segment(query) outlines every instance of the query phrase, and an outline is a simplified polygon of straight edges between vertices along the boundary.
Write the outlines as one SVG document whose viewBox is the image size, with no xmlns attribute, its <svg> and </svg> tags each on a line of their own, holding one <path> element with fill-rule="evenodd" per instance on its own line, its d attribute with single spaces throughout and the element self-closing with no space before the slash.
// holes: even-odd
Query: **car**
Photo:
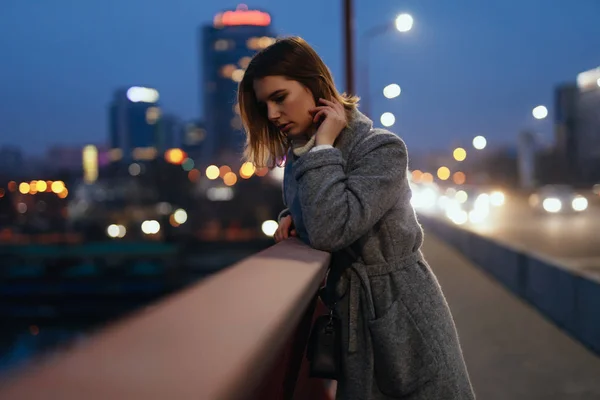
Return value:
<svg viewBox="0 0 600 400">
<path fill-rule="evenodd" d="M 541 212 L 554 214 L 561 213 L 577 213 L 585 211 L 588 207 L 588 199 L 579 194 L 569 185 L 547 185 L 540 188 L 530 195 L 529 200 L 530 207 L 536 211 Z"/>
</svg>

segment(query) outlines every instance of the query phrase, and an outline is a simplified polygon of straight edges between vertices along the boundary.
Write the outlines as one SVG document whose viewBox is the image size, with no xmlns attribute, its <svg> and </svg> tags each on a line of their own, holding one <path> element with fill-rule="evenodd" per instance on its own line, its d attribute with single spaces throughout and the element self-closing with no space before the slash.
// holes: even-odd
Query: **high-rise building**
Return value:
<svg viewBox="0 0 600 400">
<path fill-rule="evenodd" d="M 243 134 L 239 111 L 236 107 L 236 93 L 238 85 L 253 55 L 274 42 L 271 26 L 271 18 L 268 13 L 257 10 L 249 10 L 245 5 L 241 5 L 235 10 L 225 11 L 216 15 L 212 25 L 200 28 L 200 43 L 202 58 L 201 96 L 204 104 L 204 117 L 207 136 L 203 146 L 203 164 L 221 161 L 239 160 L 245 139 Z"/>
<path fill-rule="evenodd" d="M 590 183 L 600 180 L 600 66 L 598 68 L 579 74 L 577 80 L 579 88 L 578 104 L 577 109 L 577 138 L 578 164 L 582 181 Z"/>
<path fill-rule="evenodd" d="M 127 162 L 135 160 L 149 160 L 155 158 L 164 140 L 162 131 L 159 123 L 161 115 L 161 111 L 158 104 L 159 94 L 157 90 L 152 88 L 134 86 L 127 89 L 122 89 L 115 92 L 114 99 L 109 107 L 109 126 L 110 132 L 109 143 L 111 150 L 111 160 L 116 161 L 123 160 Z"/>
<path fill-rule="evenodd" d="M 201 163 L 203 154 L 202 153 L 207 135 L 204 123 L 200 121 L 190 121 L 185 125 L 181 131 L 181 135 L 182 149 L 187 153 L 189 158 Z"/>
<path fill-rule="evenodd" d="M 556 152 L 564 162 L 570 180 L 574 183 L 591 183 L 600 179 L 600 67 L 579 74 L 577 78 L 577 84 L 564 85 L 557 88 L 555 92 Z"/>
</svg>

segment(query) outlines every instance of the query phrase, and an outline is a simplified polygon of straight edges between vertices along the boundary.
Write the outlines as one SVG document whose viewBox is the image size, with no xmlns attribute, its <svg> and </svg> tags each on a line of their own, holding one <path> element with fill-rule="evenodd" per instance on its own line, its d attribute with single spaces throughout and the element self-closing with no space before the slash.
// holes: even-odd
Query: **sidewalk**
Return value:
<svg viewBox="0 0 600 400">
<path fill-rule="evenodd" d="M 438 278 L 453 313 L 470 376 L 478 399 L 487 400 L 584 400 L 600 399 L 600 358 L 574 340 L 546 319 L 533 308 L 506 290 L 502 286 L 471 263 L 459 253 L 429 233 L 424 248 L 425 256 Z"/>
</svg>

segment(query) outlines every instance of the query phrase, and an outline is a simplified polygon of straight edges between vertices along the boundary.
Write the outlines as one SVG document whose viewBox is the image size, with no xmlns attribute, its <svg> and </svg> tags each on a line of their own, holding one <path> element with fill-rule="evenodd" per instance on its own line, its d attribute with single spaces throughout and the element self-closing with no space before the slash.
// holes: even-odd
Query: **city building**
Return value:
<svg viewBox="0 0 600 400">
<path fill-rule="evenodd" d="M 127 89 L 121 89 L 115 92 L 114 98 L 109 107 L 109 143 L 111 150 L 111 160 L 115 162 L 122 160 L 126 162 L 150 160 L 156 157 L 161 144 L 165 142 L 164 133 L 159 123 L 161 116 L 161 111 L 158 104 L 159 94 L 157 90 L 152 88 L 134 86 Z"/>
<path fill-rule="evenodd" d="M 577 78 L 577 84 L 560 85 L 555 91 L 555 140 L 556 152 L 559 158 L 563 162 L 568 173 L 569 181 L 573 183 L 586 184 L 593 183 L 600 180 L 600 67 L 580 73 Z"/>
<path fill-rule="evenodd" d="M 201 84 L 201 96 L 203 100 L 205 125 L 207 136 L 203 146 L 203 164 L 221 161 L 226 162 L 239 161 L 245 140 L 235 98 L 238 85 L 253 55 L 274 42 L 270 15 L 264 11 L 250 10 L 244 5 L 239 5 L 236 10 L 223 11 L 215 16 L 212 25 L 201 27 L 199 31 L 202 69 Z"/>
<path fill-rule="evenodd" d="M 518 137 L 517 152 L 518 150 L 518 171 L 520 187 L 526 189 L 530 189 L 536 187 L 536 156 L 538 149 L 538 139 L 535 133 L 529 130 L 521 131 Z"/>
<path fill-rule="evenodd" d="M 19 172 L 19 169 L 23 168 L 24 161 L 24 157 L 21 149 L 16 147 L 10 146 L 2 146 L 0 149 L 0 176 L 13 176 Z"/>
<path fill-rule="evenodd" d="M 192 159 L 196 162 L 201 163 L 202 157 L 202 153 L 207 136 L 205 124 L 201 121 L 190 121 L 181 129 L 182 138 L 181 136 L 182 148 L 188 155 L 188 157 Z"/>
</svg>

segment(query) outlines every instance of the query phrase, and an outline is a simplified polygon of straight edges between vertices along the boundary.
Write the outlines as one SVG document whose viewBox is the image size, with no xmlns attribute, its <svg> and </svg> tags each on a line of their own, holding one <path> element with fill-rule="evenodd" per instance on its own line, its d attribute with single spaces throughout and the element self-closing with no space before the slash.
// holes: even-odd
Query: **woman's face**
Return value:
<svg viewBox="0 0 600 400">
<path fill-rule="evenodd" d="M 297 81 L 290 80 L 282 76 L 269 76 L 254 81 L 254 89 L 258 102 L 264 105 L 269 121 L 281 130 L 287 136 L 292 137 L 305 134 L 309 134 L 313 126 L 313 115 L 309 112 L 315 105 L 314 99 L 310 90 Z"/>
</svg>

